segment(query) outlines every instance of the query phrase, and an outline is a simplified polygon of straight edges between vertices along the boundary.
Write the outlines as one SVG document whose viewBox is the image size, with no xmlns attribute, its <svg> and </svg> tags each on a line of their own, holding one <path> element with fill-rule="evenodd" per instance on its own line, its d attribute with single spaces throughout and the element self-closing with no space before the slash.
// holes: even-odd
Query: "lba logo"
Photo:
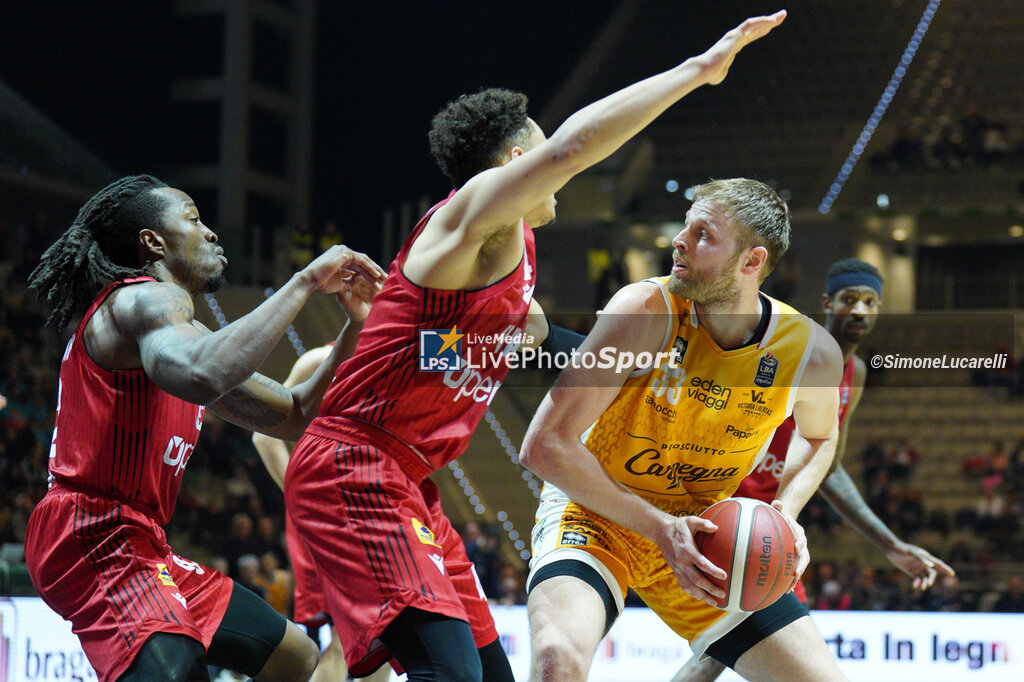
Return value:
<svg viewBox="0 0 1024 682">
<path fill-rule="evenodd" d="M 463 365 L 462 346 L 462 335 L 454 325 L 451 330 L 437 329 L 419 330 L 419 371 L 433 372 L 460 371 Z"/>
</svg>

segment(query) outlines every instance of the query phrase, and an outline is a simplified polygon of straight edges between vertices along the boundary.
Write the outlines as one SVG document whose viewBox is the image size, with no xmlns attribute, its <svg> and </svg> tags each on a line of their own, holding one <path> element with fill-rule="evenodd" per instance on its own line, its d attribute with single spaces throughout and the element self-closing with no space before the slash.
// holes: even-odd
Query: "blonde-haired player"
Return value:
<svg viewBox="0 0 1024 682">
<path fill-rule="evenodd" d="M 799 574 L 809 562 L 804 533 L 794 519 L 827 472 L 836 445 L 838 392 L 843 360 L 837 343 L 823 328 L 784 304 L 758 292 L 761 283 L 789 246 L 789 209 L 770 187 L 750 179 L 731 179 L 697 186 L 682 230 L 674 239 L 672 275 L 626 286 L 613 297 L 582 346 L 579 366 L 564 370 L 532 420 L 522 448 L 522 463 L 546 480 L 534 532 L 528 603 L 532 646 L 531 679 L 564 682 L 585 679 L 596 647 L 621 610 L 627 587 L 631 586 L 673 630 L 690 641 L 693 651 L 716 658 L 749 679 L 819 682 L 844 678 L 803 606 L 790 592 L 770 608 L 769 627 L 744 631 L 745 614 L 726 613 L 710 604 L 724 594 L 707 576 L 726 576 L 694 547 L 694 533 L 716 531 L 715 525 L 696 516 L 709 505 L 730 495 L 766 450 L 775 429 L 792 413 L 797 427 L 775 505 L 789 518 L 797 537 Z M 646 355 L 644 363 L 631 362 L 626 371 L 585 360 L 588 353 L 602 358 L 612 348 L 621 359 Z"/>
</svg>

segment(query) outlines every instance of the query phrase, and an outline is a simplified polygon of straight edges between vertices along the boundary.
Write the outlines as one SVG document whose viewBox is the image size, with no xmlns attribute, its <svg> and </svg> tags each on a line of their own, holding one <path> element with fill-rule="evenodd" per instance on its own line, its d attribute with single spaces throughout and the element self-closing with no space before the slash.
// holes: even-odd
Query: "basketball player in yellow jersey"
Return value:
<svg viewBox="0 0 1024 682">
<path fill-rule="evenodd" d="M 764 183 L 736 178 L 697 186 L 682 231 L 673 239 L 674 265 L 670 276 L 629 285 L 614 295 L 578 352 L 605 358 L 610 347 L 622 358 L 647 355 L 653 362 L 633 363 L 624 374 L 605 363 L 580 362 L 564 370 L 533 418 L 523 445 L 521 462 L 546 480 L 534 533 L 528 604 L 532 643 L 531 681 L 585 680 L 596 647 L 621 610 L 627 587 L 632 587 L 671 628 L 689 641 L 695 654 L 712 656 L 748 679 L 816 682 L 844 679 L 802 604 L 790 593 L 766 611 L 759 627 L 743 629 L 745 614 L 728 614 L 710 604 L 724 594 L 706 577 L 726 575 L 695 549 L 694 533 L 716 531 L 715 525 L 696 516 L 709 505 L 730 495 L 767 449 L 775 428 L 792 413 L 796 426 L 775 506 L 787 516 L 797 536 L 799 574 L 809 562 L 804 533 L 794 519 L 828 471 L 836 445 L 838 392 L 844 362 L 837 343 L 821 326 L 758 291 L 761 283 L 789 246 L 789 214 L 785 203 Z"/>
</svg>

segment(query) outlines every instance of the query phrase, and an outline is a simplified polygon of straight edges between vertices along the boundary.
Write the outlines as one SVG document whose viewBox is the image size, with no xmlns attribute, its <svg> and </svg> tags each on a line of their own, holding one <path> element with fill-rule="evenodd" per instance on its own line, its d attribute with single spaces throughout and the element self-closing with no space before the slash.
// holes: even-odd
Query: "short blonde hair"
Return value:
<svg viewBox="0 0 1024 682">
<path fill-rule="evenodd" d="M 762 281 L 774 268 L 789 248 L 790 226 L 790 213 L 787 205 L 771 187 L 759 181 L 743 178 L 735 178 L 712 181 L 692 187 L 692 202 L 702 201 L 728 211 L 740 228 L 738 238 L 740 250 L 756 246 L 762 246 L 768 251 L 768 258 L 761 274 Z"/>
</svg>

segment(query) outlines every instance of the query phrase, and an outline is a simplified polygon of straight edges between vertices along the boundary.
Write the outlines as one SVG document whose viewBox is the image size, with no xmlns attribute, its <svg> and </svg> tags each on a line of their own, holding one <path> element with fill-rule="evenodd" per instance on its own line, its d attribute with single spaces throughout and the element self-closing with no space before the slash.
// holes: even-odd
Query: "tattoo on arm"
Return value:
<svg viewBox="0 0 1024 682">
<path fill-rule="evenodd" d="M 845 469 L 839 468 L 827 478 L 827 488 L 832 496 L 830 500 L 841 515 L 847 517 L 864 532 L 873 534 L 880 539 L 891 533 L 887 526 L 870 508 Z"/>
<path fill-rule="evenodd" d="M 194 316 L 194 307 L 191 298 L 182 290 L 171 285 L 161 285 L 157 284 L 139 293 L 134 300 L 133 315 L 145 328 L 152 329 L 183 322 L 191 322 Z"/>
<path fill-rule="evenodd" d="M 260 374 L 254 374 L 251 378 L 222 397 L 217 403 L 217 412 L 232 422 L 253 430 L 273 428 L 283 423 L 290 416 L 290 411 L 283 409 L 284 405 L 291 405 L 291 393 L 280 384 Z M 268 397 L 267 392 L 273 394 Z"/>
</svg>

